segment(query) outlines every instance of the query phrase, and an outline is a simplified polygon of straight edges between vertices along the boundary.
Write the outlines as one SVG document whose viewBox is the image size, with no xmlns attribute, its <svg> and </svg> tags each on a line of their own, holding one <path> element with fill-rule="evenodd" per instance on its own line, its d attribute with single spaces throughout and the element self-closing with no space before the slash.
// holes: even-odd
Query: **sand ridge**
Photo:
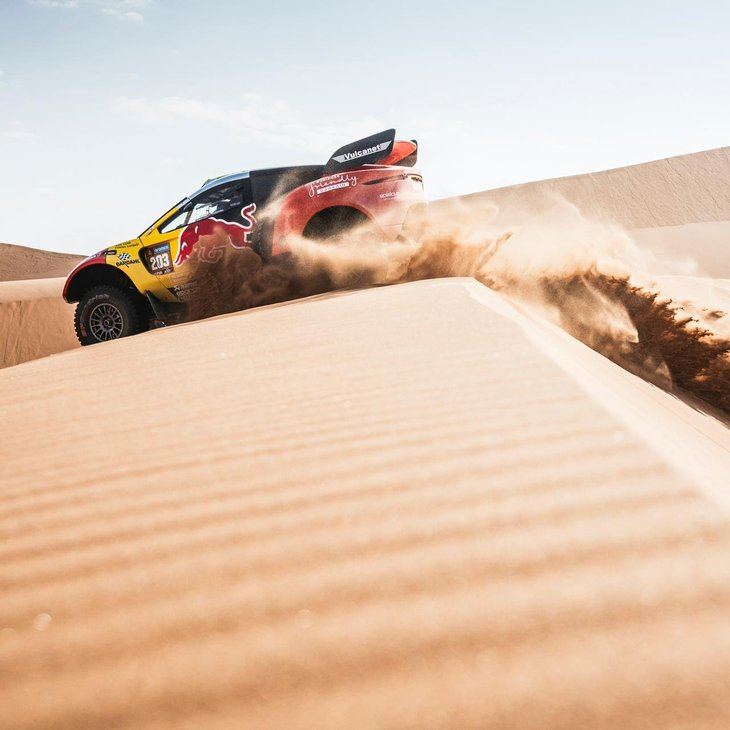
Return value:
<svg viewBox="0 0 730 730">
<path fill-rule="evenodd" d="M 22 246 L 0 243 L 0 281 L 8 281 L 65 277 L 71 270 L 83 257 L 75 254 L 65 254 Z"/>
<path fill-rule="evenodd" d="M 73 324 L 74 305 L 68 304 L 60 297 L 65 278 L 0 282 L 0 368 L 12 366 L 49 355 L 79 347 Z"/>
<path fill-rule="evenodd" d="M 615 418 L 587 383 L 578 386 L 562 360 L 576 360 L 558 337 L 550 354 L 534 340 L 553 336 L 470 280 L 447 280 L 368 290 L 236 314 L 60 355 L 0 372 L 0 395 L 13 430 L 0 443 L 0 457 L 7 468 L 0 511 L 2 722 L 6 727 L 131 727 L 255 725 L 301 727 L 422 725 L 425 717 L 450 727 L 562 727 L 569 716 L 590 727 L 668 726 L 677 719 L 720 728 L 730 717 L 723 686 L 730 663 L 728 624 L 730 536 L 727 519 L 697 478 L 689 478 L 638 430 Z M 635 399 L 634 387 L 651 390 L 641 408 L 686 434 L 689 451 L 701 443 L 718 467 L 727 463 L 727 447 L 700 414 L 656 391 L 571 339 L 589 371 L 599 361 L 625 385 L 612 391 L 615 400 Z M 154 375 L 164 369 L 171 387 L 161 390 Z"/>
<path fill-rule="evenodd" d="M 598 172 L 525 183 L 463 196 L 462 200 L 470 202 L 492 202 L 502 209 L 508 209 L 517 201 L 520 206 L 538 209 L 543 205 L 546 194 L 556 194 L 577 206 L 585 215 L 614 221 L 629 230 L 636 229 L 679 226 L 703 222 L 730 222 L 730 146 Z"/>
</svg>

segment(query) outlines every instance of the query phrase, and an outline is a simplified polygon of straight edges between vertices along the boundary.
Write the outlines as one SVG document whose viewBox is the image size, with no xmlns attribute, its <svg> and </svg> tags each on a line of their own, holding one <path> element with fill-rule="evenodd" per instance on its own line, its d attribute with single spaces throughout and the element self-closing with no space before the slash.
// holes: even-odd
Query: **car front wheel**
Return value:
<svg viewBox="0 0 730 730">
<path fill-rule="evenodd" d="M 77 305 L 75 313 L 75 330 L 80 343 L 84 346 L 137 334 L 143 330 L 143 319 L 140 308 L 131 294 L 118 286 L 102 285 L 90 289 L 82 296 Z"/>
</svg>

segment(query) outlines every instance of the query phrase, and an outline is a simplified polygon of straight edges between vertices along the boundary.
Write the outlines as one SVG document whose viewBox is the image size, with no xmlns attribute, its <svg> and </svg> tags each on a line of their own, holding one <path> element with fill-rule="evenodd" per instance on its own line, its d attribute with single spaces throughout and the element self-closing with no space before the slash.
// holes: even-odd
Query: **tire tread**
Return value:
<svg viewBox="0 0 730 730">
<path fill-rule="evenodd" d="M 105 284 L 92 287 L 82 295 L 77 304 L 74 315 L 74 327 L 77 338 L 82 346 L 98 343 L 89 333 L 85 337 L 81 331 L 80 323 L 84 308 L 89 300 L 100 293 L 106 293 L 118 299 L 118 303 L 123 306 L 129 319 L 129 327 L 126 336 L 137 334 L 145 329 L 139 306 L 131 294 L 121 287 Z"/>
</svg>

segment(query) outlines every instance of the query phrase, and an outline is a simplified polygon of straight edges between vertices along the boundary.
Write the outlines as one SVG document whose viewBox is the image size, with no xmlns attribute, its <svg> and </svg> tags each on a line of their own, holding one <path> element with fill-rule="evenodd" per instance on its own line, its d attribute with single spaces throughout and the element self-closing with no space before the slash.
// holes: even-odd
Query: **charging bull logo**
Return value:
<svg viewBox="0 0 730 730">
<path fill-rule="evenodd" d="M 256 221 L 254 215 L 256 208 L 256 204 L 249 204 L 242 208 L 241 213 L 242 223 L 228 221 L 212 217 L 200 220 L 184 228 L 180 235 L 178 253 L 173 265 L 178 266 L 190 258 L 195 251 L 199 260 L 209 263 L 215 263 L 222 257 L 224 248 L 228 245 L 238 249 L 251 248 L 250 236 Z"/>
</svg>

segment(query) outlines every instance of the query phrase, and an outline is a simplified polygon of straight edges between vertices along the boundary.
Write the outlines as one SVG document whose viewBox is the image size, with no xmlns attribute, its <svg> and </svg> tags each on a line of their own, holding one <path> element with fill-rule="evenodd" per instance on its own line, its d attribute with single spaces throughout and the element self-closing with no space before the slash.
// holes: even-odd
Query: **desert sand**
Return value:
<svg viewBox="0 0 730 730">
<path fill-rule="evenodd" d="M 730 725 L 730 621 L 730 429 L 699 402 L 667 393 L 614 364 L 541 317 L 470 278 L 448 278 L 330 294 L 149 332 L 129 339 L 64 352 L 63 336 L 43 358 L 45 320 L 58 317 L 54 332 L 66 332 L 70 308 L 57 300 L 59 281 L 3 283 L 0 311 L 15 360 L 35 359 L 0 371 L 3 426 L 0 441 L 0 726 L 17 728 L 142 727 L 263 727 L 724 728 Z M 726 149 L 696 155 L 698 187 L 690 156 L 585 178 L 576 189 L 605 180 L 616 188 L 601 204 L 628 205 L 624 227 L 658 229 L 723 224 L 721 198 L 727 193 L 728 154 Z M 655 280 L 673 297 L 723 306 L 730 296 L 721 237 L 703 265 L 655 270 Z M 657 233 L 661 261 L 679 260 L 685 253 Z M 35 340 L 20 337 L 7 314 L 20 309 Z M 658 199 L 684 180 L 690 189 L 664 205 Z M 500 209 L 529 209 L 530 196 Z M 704 186 L 724 169 L 725 183 Z"/>
<path fill-rule="evenodd" d="M 0 243 L 0 369 L 79 346 L 73 328 L 73 306 L 66 304 L 60 297 L 66 275 L 83 258 L 77 255 L 56 253 L 23 246 Z"/>
<path fill-rule="evenodd" d="M 518 201 L 521 206 L 541 206 L 546 192 L 560 195 L 575 205 L 587 216 L 610 219 L 628 230 L 663 227 L 672 227 L 703 222 L 730 222 L 730 185 L 727 180 L 730 169 L 730 146 L 717 149 L 700 152 L 599 172 L 533 182 L 471 194 L 463 199 L 470 200 L 488 200 L 497 204 L 500 208 L 509 209 L 511 202 Z"/>
<path fill-rule="evenodd" d="M 84 257 L 74 254 L 63 254 L 22 246 L 0 243 L 0 281 L 8 281 L 63 277 Z"/>
<path fill-rule="evenodd" d="M 65 278 L 49 278 L 14 281 L 0 281 L 0 368 L 14 365 L 78 346 L 73 324 L 74 305 L 66 304 L 61 297 Z"/>
<path fill-rule="evenodd" d="M 153 726 L 157 725 L 321 727 L 425 724 L 560 727 L 568 716 L 580 727 L 660 726 L 683 720 L 695 726 L 723 727 L 730 719 L 725 683 L 730 666 L 730 530 L 725 516 L 728 431 L 718 423 L 628 374 L 561 333 L 534 324 L 471 280 L 442 280 L 350 293 L 222 317 L 73 352 L 6 370 L 0 382 L 6 422 L 14 424 L 0 446 L 7 482 L 2 501 L 2 704 L 7 727 Z"/>
<path fill-rule="evenodd" d="M 670 274 L 679 269 L 690 275 L 724 278 L 730 277 L 730 221 L 711 221 L 685 224 L 686 225 L 640 228 L 631 230 L 630 235 L 642 249 L 653 256 L 654 272 Z"/>
<path fill-rule="evenodd" d="M 502 222 L 510 222 L 526 213 L 543 210 L 557 196 L 573 204 L 585 216 L 618 224 L 626 230 L 644 251 L 654 255 L 653 274 L 676 273 L 678 266 L 686 274 L 727 278 L 730 274 L 730 146 L 595 173 L 538 181 L 477 193 L 461 198 L 466 205 L 490 203 L 499 208 Z"/>
</svg>

